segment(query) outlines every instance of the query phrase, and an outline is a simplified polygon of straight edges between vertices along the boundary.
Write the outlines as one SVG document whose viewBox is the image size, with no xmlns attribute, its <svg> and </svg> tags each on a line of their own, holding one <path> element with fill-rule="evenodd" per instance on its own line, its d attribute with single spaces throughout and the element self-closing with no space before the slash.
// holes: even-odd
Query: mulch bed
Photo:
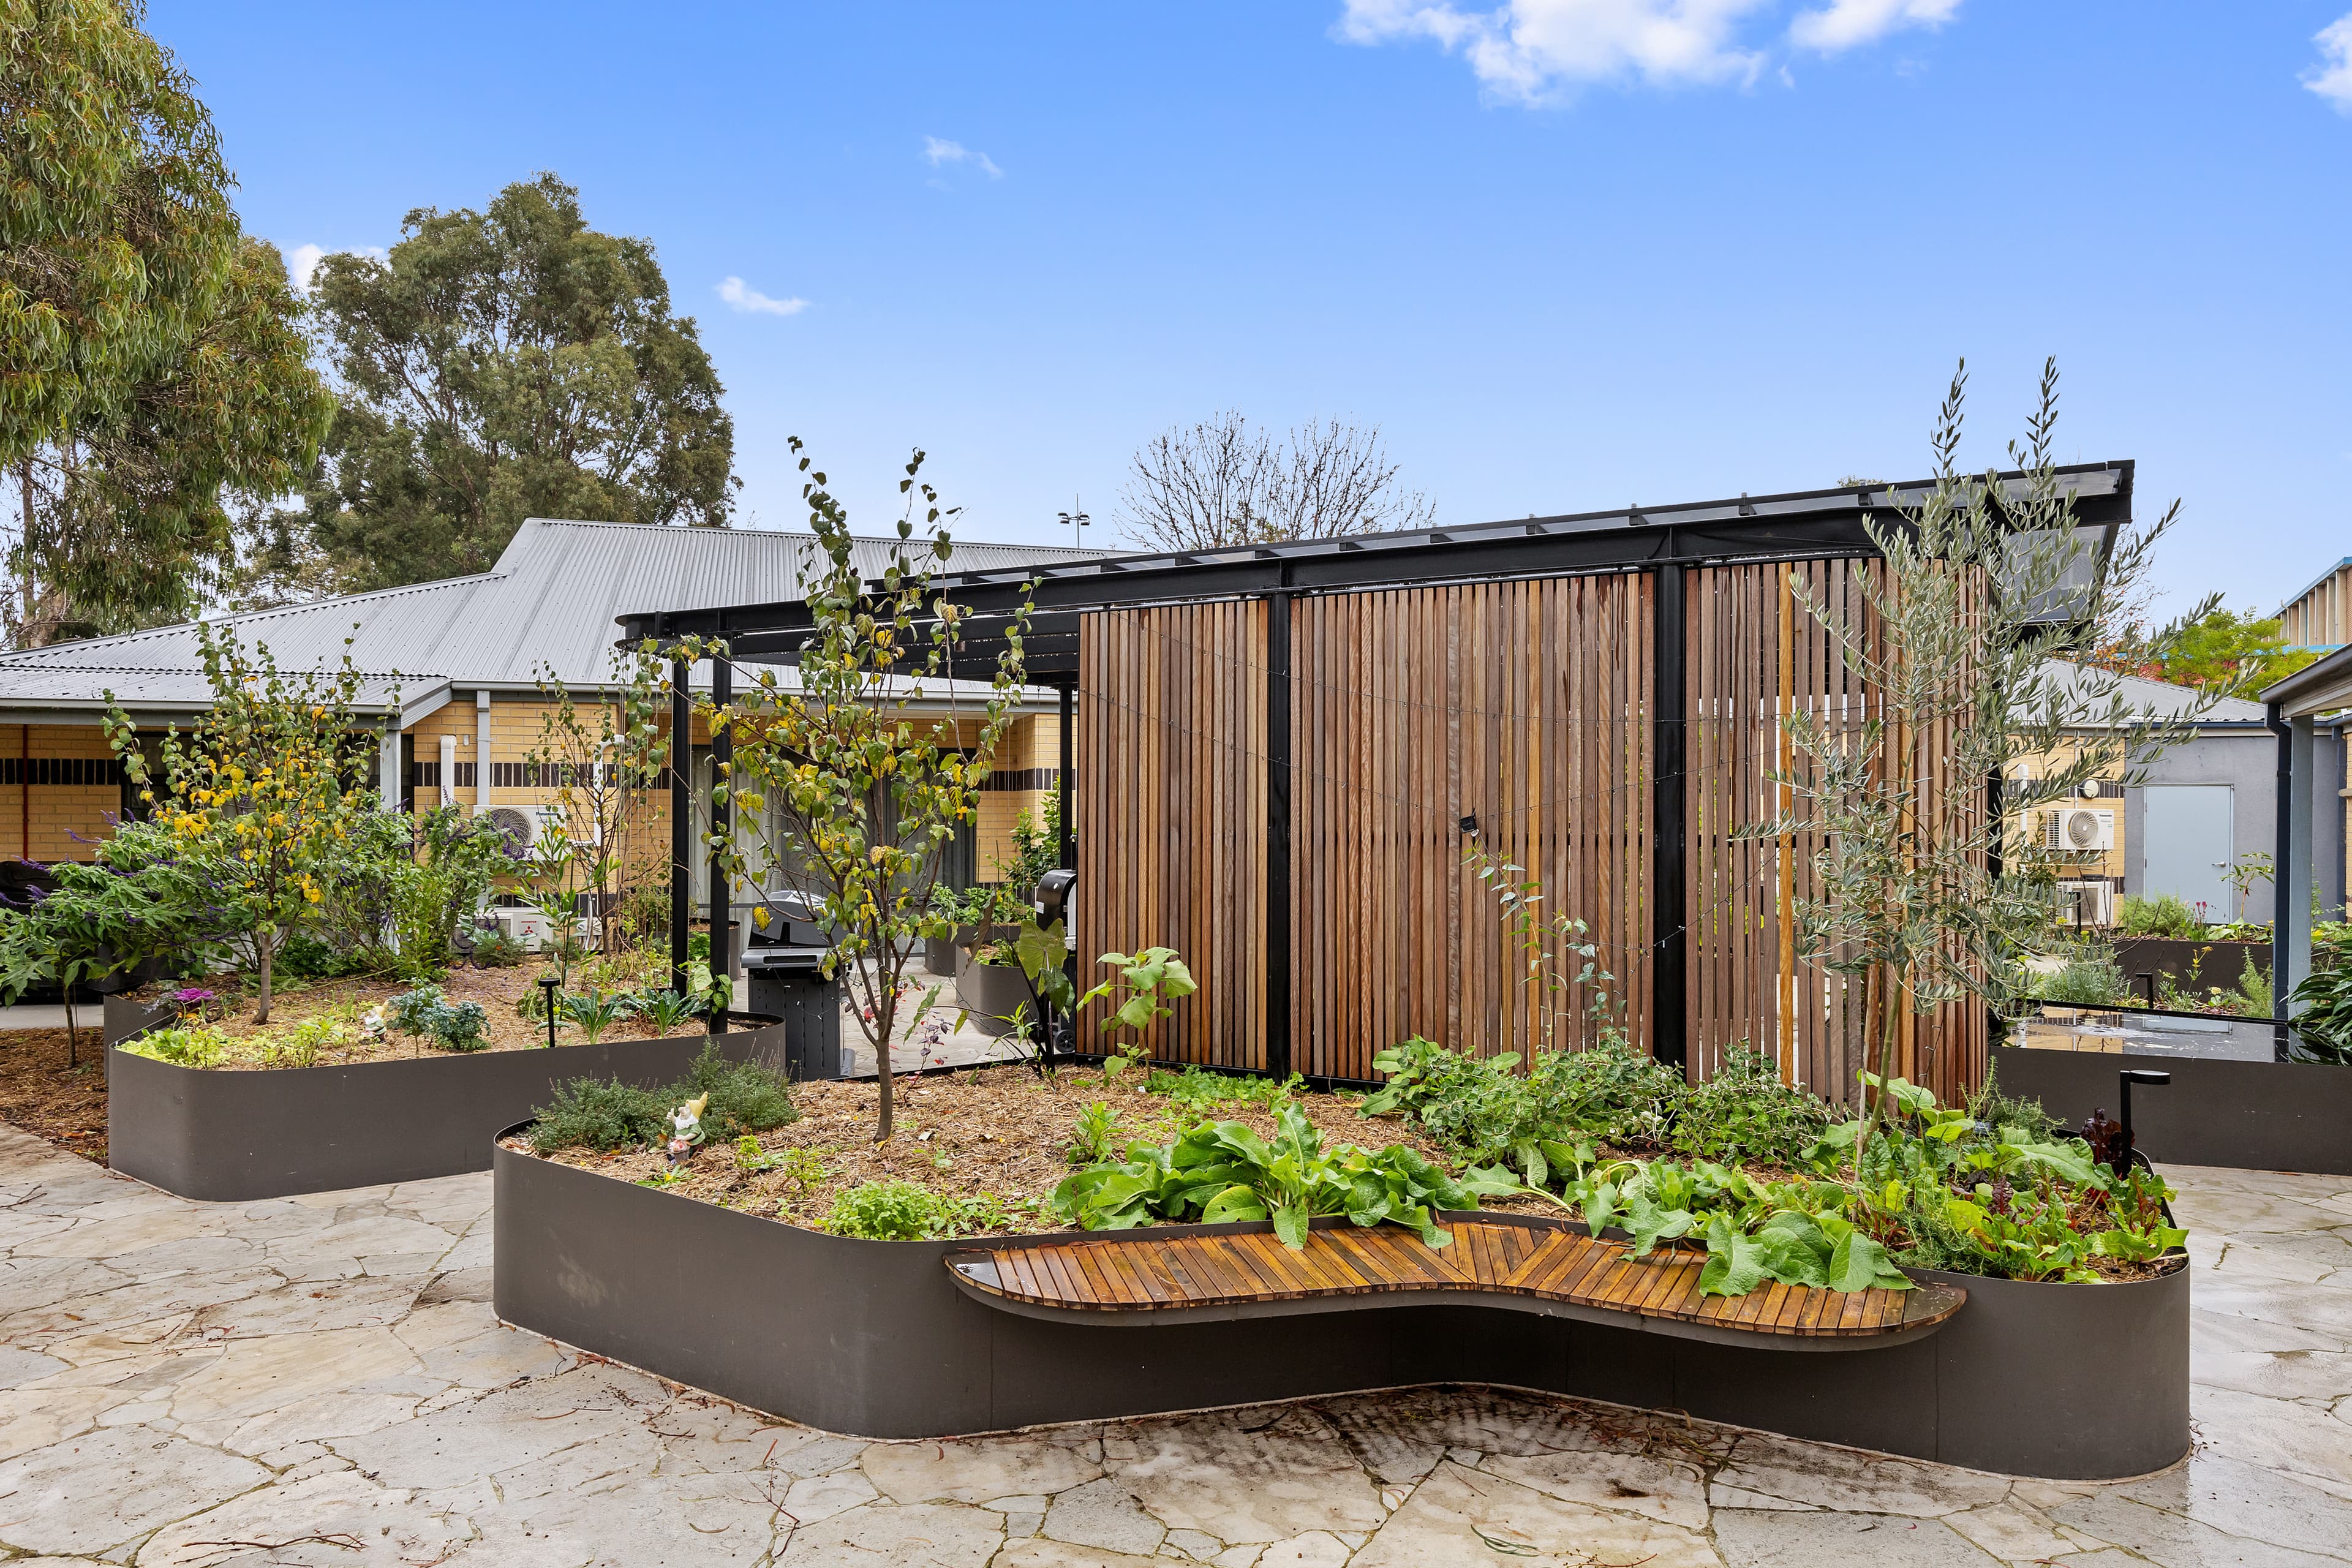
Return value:
<svg viewBox="0 0 2352 1568">
<path fill-rule="evenodd" d="M 1142 1093 L 1127 1082 L 1108 1085 L 1098 1071 L 1065 1068 L 1047 1084 L 1024 1066 L 1003 1066 L 898 1080 L 897 1135 L 886 1145 L 872 1142 L 879 1088 L 873 1082 L 823 1082 L 795 1087 L 800 1120 L 760 1136 L 765 1152 L 806 1151 L 816 1158 L 821 1173 L 746 1173 L 738 1167 L 732 1146 L 705 1144 L 680 1164 L 685 1173 L 668 1191 L 793 1224 L 809 1225 L 828 1215 L 837 1194 L 866 1182 L 899 1179 L 960 1200 L 988 1194 L 1036 1206 L 1019 1212 L 1012 1225 L 972 1230 L 974 1235 L 999 1235 L 1062 1228 L 1042 1202 L 1072 1169 L 1066 1154 L 1075 1119 L 1088 1104 L 1101 1100 L 1121 1114 L 1119 1142 L 1168 1142 L 1182 1125 L 1200 1119 L 1237 1121 L 1270 1137 L 1275 1115 L 1263 1105 L 1224 1102 L 1199 1113 L 1166 1097 Z M 1345 1142 L 1374 1149 L 1403 1142 L 1444 1165 L 1439 1149 L 1402 1121 L 1361 1117 L 1354 1096 L 1307 1093 L 1297 1100 L 1329 1145 Z M 634 1183 L 671 1169 L 660 1151 L 626 1150 L 609 1154 L 573 1148 L 544 1157 Z M 1481 1206 L 1560 1211 L 1531 1199 L 1486 1203 Z"/>
<path fill-rule="evenodd" d="M 101 1029 L 93 1025 L 81 1028 L 78 1068 L 68 1068 L 68 1037 L 65 1028 L 0 1031 L 0 1119 L 51 1142 L 63 1150 L 103 1164 L 107 1158 L 107 1099 Z"/>
<path fill-rule="evenodd" d="M 355 1017 L 413 988 L 405 983 L 373 977 L 298 982 L 276 990 L 269 1024 L 258 1026 L 252 1022 L 255 998 L 230 989 L 235 982 L 216 979 L 202 984 L 221 993 L 222 1002 L 212 1005 L 213 1025 L 233 1040 L 290 1037 L 296 1026 L 317 1016 L 342 1012 Z M 488 1051 L 544 1048 L 548 1042 L 545 1022 L 520 1016 L 516 1005 L 537 992 L 541 966 L 526 963 L 504 968 L 456 967 L 436 983 L 451 1004 L 470 1000 L 483 1005 Z M 327 1066 L 444 1054 L 428 1039 L 389 1032 L 382 1038 L 367 1038 L 354 1028 L 348 1047 L 320 1051 L 317 1065 Z M 656 1032 L 640 1018 L 621 1019 L 604 1036 L 609 1039 L 649 1037 Z M 152 1005 L 181 988 L 183 982 L 158 983 L 133 994 L 133 999 Z M 214 1070 L 271 1070 L 273 1064 L 248 1058 L 227 1058 Z M 581 1043 L 583 1036 L 570 1024 L 559 1024 L 558 1040 L 564 1044 Z"/>
</svg>

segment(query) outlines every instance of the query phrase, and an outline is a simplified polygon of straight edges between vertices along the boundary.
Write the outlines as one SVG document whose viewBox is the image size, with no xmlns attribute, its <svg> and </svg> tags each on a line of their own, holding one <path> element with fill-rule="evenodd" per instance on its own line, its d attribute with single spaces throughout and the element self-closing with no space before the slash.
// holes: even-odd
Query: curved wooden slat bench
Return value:
<svg viewBox="0 0 2352 1568">
<path fill-rule="evenodd" d="M 1302 1249 L 1286 1248 L 1269 1231 L 1161 1237 L 1146 1230 L 950 1251 L 943 1260 L 961 1289 L 1000 1310 L 1060 1321 L 1136 1326 L 1449 1302 L 1500 1307 L 1696 1339 L 1795 1350 L 1879 1349 L 1935 1332 L 1966 1304 L 1967 1290 L 1948 1284 L 1846 1292 L 1772 1283 L 1737 1298 L 1699 1294 L 1702 1255 L 1671 1251 L 1627 1261 L 1624 1243 L 1516 1215 L 1448 1220 L 1452 1244 L 1435 1250 L 1402 1226 L 1318 1222 Z"/>
</svg>

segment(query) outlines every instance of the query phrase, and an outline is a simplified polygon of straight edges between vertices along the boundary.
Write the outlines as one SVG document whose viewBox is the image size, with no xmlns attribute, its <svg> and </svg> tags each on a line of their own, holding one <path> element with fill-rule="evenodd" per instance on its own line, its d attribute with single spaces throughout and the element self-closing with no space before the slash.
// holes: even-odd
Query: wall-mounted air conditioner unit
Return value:
<svg viewBox="0 0 2352 1568">
<path fill-rule="evenodd" d="M 537 813 L 509 805 L 494 805 L 485 814 L 489 821 L 507 840 L 508 854 L 511 858 L 521 859 L 537 838 L 540 823 Z"/>
<path fill-rule="evenodd" d="M 2112 849 L 2115 846 L 2115 811 L 2083 808 L 2067 808 L 2044 812 L 2042 821 L 2045 847 L 2064 858 L 2086 856 Z"/>
<path fill-rule="evenodd" d="M 2061 924 L 2105 927 L 2114 924 L 2115 889 L 2112 884 L 2103 881 L 2062 880 L 2056 884 L 2060 899 L 2059 917 Z"/>
</svg>

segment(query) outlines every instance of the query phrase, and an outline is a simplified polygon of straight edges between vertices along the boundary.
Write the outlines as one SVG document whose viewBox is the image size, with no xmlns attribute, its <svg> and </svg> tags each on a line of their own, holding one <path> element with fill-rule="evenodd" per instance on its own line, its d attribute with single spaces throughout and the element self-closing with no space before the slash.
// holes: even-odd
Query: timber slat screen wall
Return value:
<svg viewBox="0 0 2352 1568">
<path fill-rule="evenodd" d="M 1180 952 L 1202 988 L 1147 1036 L 1155 1060 L 1263 1069 L 1267 1065 L 1265 1027 L 1267 605 L 1255 602 L 1183 605 L 1085 616 L 1082 628 L 1083 683 L 1077 715 L 1078 957 L 1082 989 L 1106 975 L 1092 962 L 1100 953 L 1165 944 Z M 1081 1048 L 1100 1048 L 1098 1011 L 1082 1023 Z"/>
<path fill-rule="evenodd" d="M 1413 1034 L 1488 1054 L 1539 1046 L 1547 1009 L 1562 1047 L 1591 1040 L 1590 987 L 1547 998 L 1464 851 L 1472 843 L 1543 885 L 1538 916 L 1562 911 L 1587 921 L 1613 1017 L 1638 1048 L 1653 1049 L 1654 570 L 1294 597 L 1289 600 L 1289 1065 L 1309 1076 L 1371 1080 L 1373 1055 Z M 1088 984 L 1096 954 L 1164 943 L 1182 952 L 1203 987 L 1148 1036 L 1155 1059 L 1262 1070 L 1268 1065 L 1268 738 L 1270 605 L 1254 600 L 1087 614 L 1083 619 L 1077 724 L 1078 954 Z M 1841 616 L 1862 618 L 1864 561 L 1826 560 L 1687 569 L 1685 578 L 1685 987 L 1688 1070 L 1697 1079 L 1717 1070 L 1725 1047 L 1744 1041 L 1776 1056 L 1785 1078 L 1843 1100 L 1867 1060 L 1871 996 L 1810 960 L 1789 965 L 1795 900 L 1812 891 L 1818 839 L 1736 837 L 1777 814 L 1779 791 L 1767 775 L 1803 761 L 1783 751 L 1778 716 L 1798 705 L 1864 723 L 1872 702 L 1820 625 L 1785 590 L 1791 570 Z M 1905 1013 L 1895 1069 L 1951 1100 L 1981 1079 L 1985 1046 L 1982 1008 L 1964 1000 L 1922 1020 Z M 1923 763 L 1940 757 L 1943 736 L 1910 737 Z M 1081 1049 L 1100 1042 L 1099 1011 L 1081 1025 Z"/>
<path fill-rule="evenodd" d="M 1527 1053 L 1553 1015 L 1553 1044 L 1580 1047 L 1593 1029 L 1585 986 L 1554 997 L 1528 982 L 1527 956 L 1506 930 L 1495 886 L 1464 860 L 1474 841 L 1509 882 L 1542 881 L 1538 918 L 1562 910 L 1586 920 L 1600 967 L 1620 980 L 1601 987 L 1633 1036 L 1645 1039 L 1649 1000 L 1647 859 L 1651 583 L 1646 574 L 1617 574 L 1306 598 L 1294 603 L 1292 1066 L 1312 1076 L 1370 1079 L 1373 1054 L 1412 1036 Z"/>
</svg>

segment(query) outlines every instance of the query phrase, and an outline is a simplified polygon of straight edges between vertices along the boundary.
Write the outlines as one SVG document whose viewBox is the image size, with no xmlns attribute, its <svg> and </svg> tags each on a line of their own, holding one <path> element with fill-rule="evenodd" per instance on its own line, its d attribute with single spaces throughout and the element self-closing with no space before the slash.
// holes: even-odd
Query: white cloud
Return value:
<svg viewBox="0 0 2352 1568">
<path fill-rule="evenodd" d="M 718 286 L 717 291 L 721 300 L 739 312 L 772 314 L 782 316 L 794 315 L 806 309 L 809 301 L 801 298 L 774 299 L 750 288 L 740 277 L 730 276 Z"/>
<path fill-rule="evenodd" d="M 290 281 L 298 292 L 309 292 L 318 265 L 330 252 L 317 244 L 304 243 L 284 253 Z M 362 246 L 349 248 L 349 252 L 384 260 L 388 253 L 381 247 Z"/>
<path fill-rule="evenodd" d="M 2352 14 L 2347 14 L 2321 31 L 2315 38 L 2326 62 L 2305 72 L 2301 79 L 2309 89 L 2328 100 L 2341 112 L 2352 115 Z"/>
<path fill-rule="evenodd" d="M 950 163 L 970 163 L 992 179 L 1003 178 L 1003 171 L 985 154 L 966 148 L 958 142 L 931 136 L 925 136 L 923 155 L 929 163 L 935 168 Z"/>
<path fill-rule="evenodd" d="M 1871 43 L 1906 26 L 1939 26 L 1954 17 L 1961 0 L 1832 0 L 1824 8 L 1802 12 L 1790 23 L 1790 37 L 1797 45 L 1828 54 Z"/>
<path fill-rule="evenodd" d="M 1633 78 L 1654 85 L 1754 80 L 1766 63 L 1762 52 L 1741 47 L 1736 36 L 1740 21 L 1772 0 L 1511 0 L 1491 12 L 1462 11 L 1448 0 L 1348 0 L 1338 33 L 1351 43 L 1373 44 L 1398 38 L 1425 38 L 1464 54 L 1482 84 L 1502 97 L 1538 102 L 1574 84 Z"/>
</svg>

